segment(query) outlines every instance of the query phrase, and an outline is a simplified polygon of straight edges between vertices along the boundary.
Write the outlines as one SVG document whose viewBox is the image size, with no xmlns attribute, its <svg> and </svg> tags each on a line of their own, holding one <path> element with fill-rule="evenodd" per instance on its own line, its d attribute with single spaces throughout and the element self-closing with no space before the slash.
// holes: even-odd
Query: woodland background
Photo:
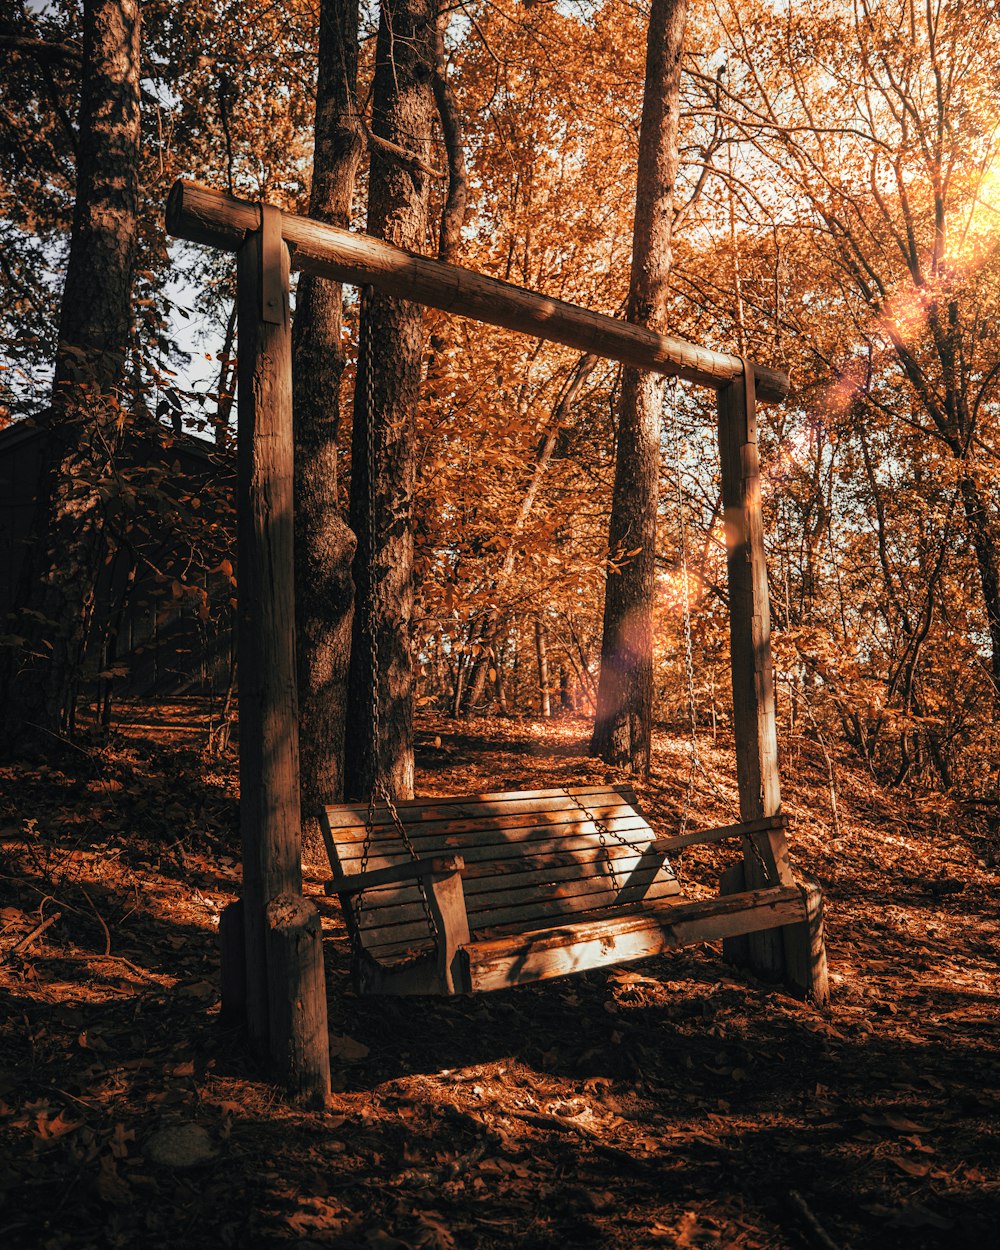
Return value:
<svg viewBox="0 0 1000 1250">
<path fill-rule="evenodd" d="M 166 241 L 163 201 L 178 176 L 310 212 L 319 17 L 340 17 L 353 48 L 351 1 L 0 3 L 0 453 L 34 429 L 56 433 L 55 576 L 35 580 L 53 593 L 0 632 L 0 688 L 31 650 L 33 622 L 66 624 L 41 742 L 3 741 L 20 708 L 0 704 L 0 984 L 0 1244 L 27 1248 L 274 1244 L 391 1250 L 668 1246 L 706 1250 L 926 1250 L 991 1244 L 1000 1214 L 996 1038 L 1000 571 L 998 515 L 1000 131 L 995 69 L 997 0 L 690 3 L 685 36 L 669 332 L 790 371 L 790 402 L 759 410 L 784 810 L 792 822 L 794 860 L 822 880 L 833 993 L 828 1008 L 795 1000 L 704 948 L 618 969 L 447 1001 L 360 999 L 349 985 L 350 945 L 314 841 L 305 839 L 303 890 L 323 908 L 335 1097 L 322 1114 L 290 1104 L 218 1009 L 218 919 L 241 889 L 233 666 L 226 657 L 209 698 L 144 701 L 116 647 L 128 604 L 222 638 L 233 614 L 234 268 L 228 257 Z M 627 576 L 635 549 L 607 550 L 622 378 L 610 364 L 430 312 L 410 341 L 422 375 L 414 438 L 416 769 L 423 794 L 617 783 L 622 771 L 590 754 L 606 579 Z M 431 197 L 417 249 L 619 316 L 627 303 L 648 11 L 646 4 L 399 0 L 435 20 L 438 105 L 424 171 Z M 714 411 L 702 394 L 666 387 L 656 581 L 654 770 L 632 780 L 655 829 L 731 820 L 738 809 L 729 707 L 729 641 Z M 351 414 L 363 311 L 347 291 L 343 327 L 306 372 L 323 416 L 299 501 L 305 515 L 335 482 L 340 515 L 322 535 L 342 558 L 352 481 Z M 141 17 L 140 80 L 112 97 L 110 72 L 81 109 L 83 11 Z M 70 245 L 96 174 L 88 127 L 114 137 L 96 179 L 136 246 L 135 273 L 93 246 L 68 301 Z M 352 226 L 367 222 L 377 10 L 361 7 Z M 675 861 L 687 894 L 714 895 L 725 852 L 702 845 Z M 78 325 L 105 316 L 113 341 L 88 360 L 59 327 L 68 305 Z M 324 583 L 317 610 L 349 615 L 351 587 Z M 65 398 L 87 367 L 100 384 L 72 409 Z M 298 286 L 299 329 L 326 289 Z M 93 609 L 109 583 L 122 595 L 120 617 Z"/>
<path fill-rule="evenodd" d="M 794 384 L 788 404 L 762 410 L 761 437 L 781 725 L 785 732 L 847 747 L 878 776 L 991 803 L 997 767 L 995 712 L 1000 661 L 1000 561 L 996 510 L 1000 176 L 995 85 L 984 52 L 995 26 L 995 4 L 857 4 L 850 6 L 692 5 L 685 43 L 670 331 L 789 370 Z M 427 314 L 415 493 L 417 701 L 443 711 L 593 708 L 605 571 L 630 553 L 607 551 L 617 369 L 510 333 Z M 120 422 L 229 441 L 233 419 L 234 277 L 229 260 L 165 240 L 162 204 L 175 177 L 193 177 L 304 213 L 308 206 L 317 12 L 315 4 L 205 4 L 143 5 L 139 259 Z M 448 10 L 443 65 L 463 129 L 469 207 L 453 259 L 491 274 L 608 312 L 621 313 L 627 284 L 646 20 L 643 5 L 470 3 Z M 73 216 L 80 15 L 75 4 L 4 5 L 0 143 L 1 423 L 31 420 L 51 388 L 61 278 Z M 712 412 L 702 396 L 677 387 L 665 395 L 656 648 L 657 715 L 687 717 L 684 598 L 691 597 L 695 710 L 704 727 L 725 723 L 728 685 L 724 560 Z M 110 460 L 94 467 L 104 525 L 125 544 L 145 525 L 176 525 L 190 558 L 161 578 L 166 598 L 189 599 L 200 614 L 225 611 L 226 597 L 205 595 L 206 575 L 229 576 L 232 529 L 199 496 L 163 508 L 163 473 Z M 352 389 L 358 304 L 347 297 L 343 388 Z M 366 99 L 376 14 L 363 10 L 359 99 Z M 343 504 L 350 479 L 350 404 L 344 404 L 338 454 Z M 435 251 L 447 179 L 434 179 L 426 250 Z M 363 227 L 366 180 L 363 165 L 353 213 Z M 448 166 L 438 122 L 435 167 Z M 115 696 L 112 669 L 98 699 Z"/>
</svg>

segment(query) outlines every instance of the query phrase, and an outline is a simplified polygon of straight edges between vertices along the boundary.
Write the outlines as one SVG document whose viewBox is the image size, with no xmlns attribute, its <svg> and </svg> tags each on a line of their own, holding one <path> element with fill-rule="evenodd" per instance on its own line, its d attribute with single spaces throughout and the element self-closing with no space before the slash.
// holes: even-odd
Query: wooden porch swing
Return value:
<svg viewBox="0 0 1000 1250">
<path fill-rule="evenodd" d="M 356 978 L 362 991 L 451 994 L 495 989 L 645 956 L 674 946 L 715 939 L 747 939 L 750 963 L 822 1003 L 827 996 L 820 889 L 792 877 L 781 807 L 757 445 L 756 399 L 781 403 L 788 391 L 786 374 L 663 335 L 345 230 L 179 181 L 167 201 L 167 229 L 176 237 L 237 253 L 239 333 L 238 474 L 241 830 L 244 850 L 244 899 L 223 917 L 223 982 L 257 1043 L 288 1083 L 322 1096 L 329 1074 L 321 932 L 315 906 L 302 898 L 294 642 L 290 267 L 526 333 L 716 390 L 728 559 L 733 701 L 741 821 L 730 826 L 657 839 L 625 787 L 492 794 L 327 808 L 323 824 L 334 875 L 329 891 L 341 897 L 352 930 Z M 729 838 L 741 841 L 744 859 L 725 874 L 718 899 L 684 901 L 666 856 L 684 846 Z"/>
<path fill-rule="evenodd" d="M 666 856 L 686 846 L 732 838 L 768 838 L 783 831 L 783 819 L 776 817 L 657 839 L 627 785 L 430 798 L 399 804 L 396 817 L 377 804 L 371 827 L 365 806 L 339 805 L 324 810 L 324 835 L 335 874 L 326 891 L 340 896 L 353 939 L 355 982 L 361 993 L 450 994 L 496 990 L 643 958 L 684 945 L 756 933 L 804 921 L 811 901 L 806 887 L 776 883 L 710 900 L 686 901 Z M 407 831 L 404 843 L 394 826 L 398 820 Z"/>
</svg>

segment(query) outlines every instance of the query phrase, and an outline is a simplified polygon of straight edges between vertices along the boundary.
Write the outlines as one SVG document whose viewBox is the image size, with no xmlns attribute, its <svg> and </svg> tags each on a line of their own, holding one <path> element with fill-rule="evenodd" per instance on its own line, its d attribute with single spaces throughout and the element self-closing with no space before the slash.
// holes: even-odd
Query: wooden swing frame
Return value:
<svg viewBox="0 0 1000 1250">
<path fill-rule="evenodd" d="M 237 254 L 238 280 L 238 504 L 240 823 L 243 851 L 243 898 L 223 915 L 223 1009 L 245 1020 L 251 1039 L 288 1086 L 322 1100 L 330 1091 L 325 984 L 318 912 L 302 895 L 293 566 L 293 468 L 290 269 L 341 282 L 379 287 L 384 293 L 573 347 L 637 368 L 675 376 L 715 390 L 728 561 L 734 728 L 740 808 L 743 861 L 723 877 L 723 893 L 757 892 L 767 885 L 786 894 L 795 889 L 783 822 L 772 820 L 781 810 L 767 579 L 760 494 L 756 401 L 784 401 L 789 383 L 784 373 L 591 311 L 266 204 L 247 202 L 198 184 L 178 180 L 168 198 L 166 222 L 170 235 Z M 819 888 L 799 886 L 800 901 L 787 913 L 791 922 L 743 937 L 749 962 L 821 1003 L 828 995 Z M 711 904 L 699 904 L 708 920 L 694 940 L 713 933 Z M 733 913 L 733 901 L 722 897 L 716 905 L 720 920 Z M 717 937 L 734 931 L 720 922 Z"/>
</svg>

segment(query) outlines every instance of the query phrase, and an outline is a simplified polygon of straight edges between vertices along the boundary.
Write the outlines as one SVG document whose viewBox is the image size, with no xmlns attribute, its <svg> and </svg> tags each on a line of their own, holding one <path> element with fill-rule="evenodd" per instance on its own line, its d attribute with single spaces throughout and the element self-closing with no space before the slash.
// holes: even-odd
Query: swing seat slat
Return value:
<svg viewBox="0 0 1000 1250">
<path fill-rule="evenodd" d="M 670 949 L 701 941 L 716 940 L 802 920 L 802 899 L 797 887 L 752 892 L 694 903 L 669 902 L 610 915 L 584 916 L 572 925 L 492 938 L 465 946 L 462 953 L 467 965 L 468 987 L 472 992 L 488 991 L 653 956 Z"/>
<path fill-rule="evenodd" d="M 366 843 L 367 803 L 326 807 L 321 821 L 333 875 L 326 893 L 339 895 L 355 941 L 355 980 L 362 993 L 446 993 L 491 990 L 645 957 L 687 942 L 726 937 L 801 919 L 801 897 L 796 889 L 760 891 L 697 904 L 679 900 L 680 888 L 667 858 L 672 839 L 657 839 L 628 786 L 603 786 L 423 799 L 397 804 L 399 815 L 419 861 L 413 861 L 384 805 L 377 805 L 368 850 L 359 929 L 354 908 Z M 754 832 L 769 821 L 705 832 L 704 841 Z M 436 918 L 436 935 L 427 923 L 427 907 Z"/>
</svg>

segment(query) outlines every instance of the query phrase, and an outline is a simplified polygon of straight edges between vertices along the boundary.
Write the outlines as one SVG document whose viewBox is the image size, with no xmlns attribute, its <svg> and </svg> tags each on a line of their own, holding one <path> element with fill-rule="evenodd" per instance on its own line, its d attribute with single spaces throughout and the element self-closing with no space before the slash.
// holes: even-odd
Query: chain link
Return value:
<svg viewBox="0 0 1000 1250">
<path fill-rule="evenodd" d="M 640 848 L 615 831 L 611 830 L 582 802 L 580 798 L 567 790 L 568 796 L 594 826 L 598 833 L 600 845 L 604 855 L 608 872 L 616 899 L 621 890 L 608 843 L 609 838 L 616 841 L 631 853 L 636 853 Z"/>
<path fill-rule="evenodd" d="M 373 287 L 364 288 L 362 302 L 363 319 L 368 329 L 363 372 L 364 417 L 366 429 L 367 523 L 367 541 L 366 564 L 368 573 L 369 609 L 367 618 L 372 696 L 371 701 L 371 775 L 373 780 L 369 795 L 369 824 L 373 823 L 375 806 L 375 780 L 379 775 L 380 718 L 378 612 L 379 582 L 374 565 L 376 514 L 376 485 L 378 477 L 378 465 L 374 413 L 374 357 L 371 328 L 372 318 Z M 359 333 L 359 355 L 361 349 Z"/>
<path fill-rule="evenodd" d="M 687 540 L 686 511 L 683 494 L 681 441 L 677 414 L 678 380 L 676 376 L 664 381 L 663 406 L 673 445 L 678 541 L 683 598 L 684 657 L 685 661 L 687 704 L 690 731 L 688 780 L 678 832 L 684 834 L 693 804 L 696 772 L 705 771 L 701 761 L 697 736 L 697 710 L 694 669 Z"/>
<path fill-rule="evenodd" d="M 372 287 L 364 287 L 360 292 L 358 353 L 355 382 L 355 391 L 362 387 L 363 410 L 355 403 L 354 420 L 365 420 L 366 446 L 367 562 L 369 581 L 369 610 L 366 623 L 368 636 L 372 687 L 371 714 L 372 779 L 377 775 L 378 745 L 380 738 L 380 702 L 378 694 L 379 655 L 374 588 L 376 584 L 373 563 L 375 507 L 375 483 L 377 468 L 373 408 L 374 387 L 372 354 L 370 340 L 366 345 L 362 361 L 361 325 L 368 324 L 370 337 L 370 304 Z M 369 791 L 365 833 L 360 870 L 362 875 L 368 870 L 376 818 L 376 790 L 374 779 Z M 364 906 L 364 891 L 355 896 L 354 908 L 356 925 L 356 938 L 359 942 Z"/>
<path fill-rule="evenodd" d="M 744 842 L 748 844 L 755 859 L 761 871 L 764 887 L 778 882 L 772 881 L 770 869 L 758 845 L 754 835 L 750 834 L 744 837 Z M 749 888 L 749 881 L 747 885 Z"/>
</svg>

